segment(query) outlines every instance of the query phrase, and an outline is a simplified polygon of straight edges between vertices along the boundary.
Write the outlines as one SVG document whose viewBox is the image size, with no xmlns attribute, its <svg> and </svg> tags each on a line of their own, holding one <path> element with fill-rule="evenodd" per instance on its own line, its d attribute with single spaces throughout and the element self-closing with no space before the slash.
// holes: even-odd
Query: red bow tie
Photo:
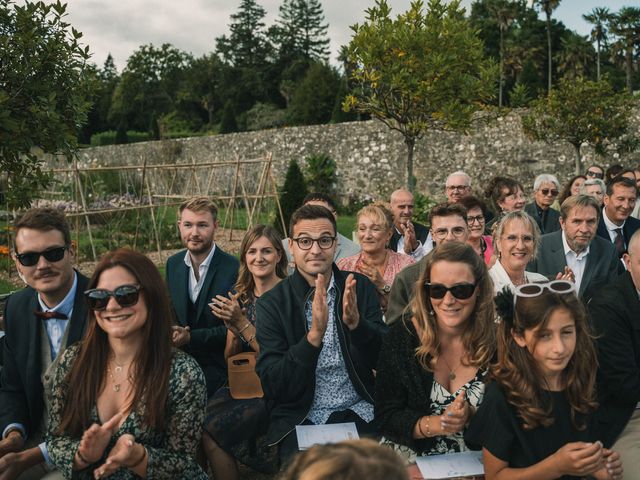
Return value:
<svg viewBox="0 0 640 480">
<path fill-rule="evenodd" d="M 53 319 L 58 319 L 67 320 L 68 318 L 69 317 L 65 314 L 57 311 L 35 311 L 34 313 L 36 317 L 44 320 Z"/>
</svg>

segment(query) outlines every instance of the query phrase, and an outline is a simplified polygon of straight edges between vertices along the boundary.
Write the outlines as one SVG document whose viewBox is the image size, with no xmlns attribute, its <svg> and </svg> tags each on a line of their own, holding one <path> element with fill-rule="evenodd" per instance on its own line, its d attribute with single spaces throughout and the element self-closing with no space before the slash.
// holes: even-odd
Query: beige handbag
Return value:
<svg viewBox="0 0 640 480">
<path fill-rule="evenodd" d="M 231 397 L 235 399 L 241 399 L 262 398 L 264 395 L 259 378 L 256 373 L 255 369 L 257 356 L 257 352 L 244 352 L 235 355 L 228 358 L 228 378 Z"/>
</svg>

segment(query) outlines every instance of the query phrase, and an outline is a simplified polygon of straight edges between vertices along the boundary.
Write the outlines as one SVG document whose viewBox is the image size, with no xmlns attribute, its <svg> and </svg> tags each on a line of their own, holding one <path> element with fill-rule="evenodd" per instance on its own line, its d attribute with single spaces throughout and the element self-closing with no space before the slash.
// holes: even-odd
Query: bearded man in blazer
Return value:
<svg viewBox="0 0 640 480">
<path fill-rule="evenodd" d="M 542 236 L 537 256 L 529 265 L 527 270 L 545 275 L 550 279 L 558 278 L 570 270 L 579 292 L 581 298 L 588 301 L 598 289 L 616 278 L 623 269 L 613 244 L 596 235 L 598 223 L 599 209 L 597 202 L 593 197 L 586 195 L 576 195 L 568 198 L 562 203 L 560 223 L 561 230 Z"/>
<path fill-rule="evenodd" d="M 218 226 L 216 205 L 207 197 L 194 197 L 180 204 L 178 225 L 182 241 L 186 249 L 177 253 L 168 259 L 166 267 L 167 282 L 176 317 L 172 340 L 174 344 L 193 356 L 202 368 L 205 375 L 209 397 L 227 381 L 227 370 L 224 352 L 226 343 L 227 329 L 223 321 L 213 314 L 208 304 L 218 295 L 227 296 L 237 281 L 239 262 L 214 243 L 214 235 Z"/>
<path fill-rule="evenodd" d="M 7 298 L 4 316 L 6 327 L 3 349 L 4 365 L 0 382 L 0 458 L 4 460 L 0 470 L 0 478 L 5 474 L 10 478 L 22 474 L 21 478 L 41 478 L 53 468 L 44 439 L 48 421 L 46 399 L 51 388 L 52 374 L 62 353 L 67 347 L 81 339 L 85 330 L 87 311 L 83 295 L 89 280 L 73 269 L 74 249 L 71 243 L 69 226 L 63 213 L 57 209 L 42 208 L 29 210 L 15 224 L 14 260 L 19 273 L 28 286 Z"/>
</svg>

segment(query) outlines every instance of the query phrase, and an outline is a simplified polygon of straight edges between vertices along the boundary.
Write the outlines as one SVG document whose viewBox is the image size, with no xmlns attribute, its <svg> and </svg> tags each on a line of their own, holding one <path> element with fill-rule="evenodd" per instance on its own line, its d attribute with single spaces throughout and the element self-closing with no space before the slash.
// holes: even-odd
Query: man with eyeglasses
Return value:
<svg viewBox="0 0 640 480">
<path fill-rule="evenodd" d="M 559 224 L 560 215 L 556 210 L 551 207 L 558 195 L 560 186 L 558 179 L 554 175 L 546 174 L 542 174 L 537 176 L 534 182 L 534 201 L 526 205 L 524 209 L 531 217 L 535 219 L 542 234 L 550 233 L 561 229 Z"/>
<path fill-rule="evenodd" d="M 445 192 L 448 202 L 453 203 L 457 203 L 470 194 L 471 190 L 471 179 L 464 171 L 456 171 L 447 177 L 445 185 Z"/>
<path fill-rule="evenodd" d="M 224 351 L 227 335 L 227 328 L 222 320 L 214 314 L 208 304 L 218 295 L 227 296 L 235 284 L 238 276 L 239 261 L 215 244 L 214 237 L 218 226 L 216 205 L 207 197 L 194 197 L 184 201 L 179 207 L 178 226 L 182 242 L 186 249 L 175 254 L 167 260 L 166 275 L 169 292 L 176 316 L 177 325 L 173 327 L 172 343 L 194 357 L 203 370 L 207 385 L 207 392 L 210 396 L 227 382 L 227 363 L 224 357 Z"/>
<path fill-rule="evenodd" d="M 585 176 L 589 179 L 593 178 L 600 179 L 604 179 L 604 175 L 605 171 L 604 171 L 603 167 L 594 164 L 588 167 L 585 173 Z"/>
<path fill-rule="evenodd" d="M 597 382 L 600 407 L 604 412 L 608 422 L 602 425 L 607 428 L 603 438 L 606 447 L 613 444 L 612 448 L 620 454 L 624 468 L 624 479 L 640 479 L 640 284 L 640 230 L 630 238 L 628 251 L 623 256 L 627 271 L 600 290 L 588 305 L 591 319 L 594 323 L 599 363 Z"/>
<path fill-rule="evenodd" d="M 28 210 L 15 224 L 14 259 L 16 267 L 27 287 L 7 298 L 5 309 L 6 335 L 4 339 L 4 364 L 0 381 L 0 430 L 2 437 L 0 444 L 0 478 L 14 478 L 21 474 L 20 479 L 56 478 L 52 472 L 53 468 L 44 439 L 48 421 L 47 397 L 50 393 L 52 376 L 61 354 L 67 346 L 77 342 L 84 334 L 87 312 L 83 294 L 89 280 L 72 268 L 75 254 L 71 241 L 69 225 L 63 213 L 58 209 L 42 208 Z"/>
<path fill-rule="evenodd" d="M 386 326 L 383 322 L 375 287 L 366 276 L 357 273 L 340 271 L 333 262 L 336 245 L 336 224 L 334 216 L 324 206 L 304 205 L 292 214 L 289 229 L 289 245 L 296 267 L 294 272 L 257 300 L 257 340 L 260 346 L 260 356 L 256 367 L 266 398 L 272 405 L 267 441 L 271 444 L 278 444 L 280 458 L 283 465 L 298 449 L 295 426 L 354 422 L 361 436 L 374 433 L 373 422 L 374 371 Z"/>
<path fill-rule="evenodd" d="M 433 241 L 426 226 L 413 221 L 414 198 L 412 193 L 405 189 L 401 189 L 396 190 L 391 194 L 390 201 L 391 210 L 394 216 L 394 228 L 392 236 L 389 242 L 389 248 L 394 251 L 412 256 L 417 261 L 429 252 L 433 246 Z"/>
<path fill-rule="evenodd" d="M 467 221 L 467 212 L 463 205 L 455 203 L 441 203 L 432 208 L 429 215 L 429 219 L 431 226 L 430 232 L 433 237 L 436 246 L 449 242 L 455 242 L 466 243 L 469 236 L 469 229 Z M 415 285 L 425 266 L 425 256 L 419 261 L 403 269 L 395 278 L 391 288 L 385 319 L 387 324 L 391 324 L 400 319 L 413 296 Z"/>
<path fill-rule="evenodd" d="M 610 242 L 596 236 L 599 212 L 597 201 L 589 195 L 575 195 L 566 199 L 561 206 L 560 230 L 542 236 L 537 256 L 530 263 L 526 270 L 541 274 L 550 279 L 573 277 L 580 297 L 587 301 L 603 286 L 616 278 L 621 268 L 615 249 Z"/>
</svg>

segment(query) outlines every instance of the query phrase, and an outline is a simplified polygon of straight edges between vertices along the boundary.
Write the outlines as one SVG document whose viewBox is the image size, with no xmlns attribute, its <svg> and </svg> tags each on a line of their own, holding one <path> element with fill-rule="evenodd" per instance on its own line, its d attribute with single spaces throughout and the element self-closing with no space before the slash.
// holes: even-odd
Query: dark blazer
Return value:
<svg viewBox="0 0 640 480">
<path fill-rule="evenodd" d="M 625 246 L 628 246 L 629 241 L 636 230 L 640 229 L 640 220 L 630 216 L 626 219 L 622 231 L 625 243 Z M 597 231 L 597 235 L 598 235 L 607 241 L 613 244 L 610 237 L 604 221 L 602 211 L 601 213 Z"/>
<path fill-rule="evenodd" d="M 561 229 L 559 221 L 560 217 L 560 213 L 554 209 L 550 207 L 547 210 L 544 223 L 543 223 L 538 214 L 537 206 L 535 202 L 530 203 L 525 205 L 524 211 L 532 217 L 538 225 L 542 234 L 552 233 Z"/>
<path fill-rule="evenodd" d="M 43 417 L 44 406 L 41 364 L 41 329 L 39 323 L 33 312 L 40 309 L 36 291 L 29 286 L 9 296 L 5 309 L 6 335 L 4 345 L 4 363 L 0 385 L 0 433 L 11 423 L 19 423 L 26 426 L 28 436 L 39 428 Z M 87 309 L 83 294 L 88 284 L 87 278 L 78 272 L 77 289 L 72 314 L 70 320 L 67 347 L 78 341 L 84 336 L 87 316 Z"/>
<path fill-rule="evenodd" d="M 223 322 L 213 314 L 208 304 L 215 295 L 225 295 L 232 290 L 237 280 L 239 263 L 236 258 L 225 252 L 217 245 L 196 304 L 194 305 L 195 315 L 190 315 L 191 300 L 189 294 L 189 269 L 183 261 L 187 250 L 182 250 L 168 259 L 166 267 L 167 282 L 178 325 L 190 327 L 191 342 L 182 348 L 197 360 L 204 372 L 209 396 L 226 383 L 227 379 L 227 371 L 224 350 L 226 342 L 227 329 Z"/>
<path fill-rule="evenodd" d="M 640 314 L 640 300 L 630 274 L 625 272 L 604 288 L 593 298 L 588 307 L 595 329 L 599 363 L 597 383 L 600 403 L 606 418 L 605 424 L 607 428 L 604 435 L 605 446 L 612 444 L 625 427 L 640 399 Z"/>
<path fill-rule="evenodd" d="M 412 222 L 415 230 L 416 238 L 418 240 L 423 244 L 425 243 L 429 233 L 429 228 L 417 222 Z M 389 243 L 389 248 L 394 251 L 397 251 L 397 246 L 401 235 L 395 227 L 393 229 L 393 234 Z"/>
<path fill-rule="evenodd" d="M 607 242 L 596 235 L 590 245 L 579 293 L 580 297 L 588 301 L 599 288 L 614 280 L 623 269 L 615 248 L 611 242 Z M 556 275 L 567 266 L 562 239 L 562 230 L 548 234 L 542 235 L 537 258 L 531 261 L 527 267 L 527 271 L 536 272 L 546 276 L 550 279 L 555 279 Z"/>
</svg>

